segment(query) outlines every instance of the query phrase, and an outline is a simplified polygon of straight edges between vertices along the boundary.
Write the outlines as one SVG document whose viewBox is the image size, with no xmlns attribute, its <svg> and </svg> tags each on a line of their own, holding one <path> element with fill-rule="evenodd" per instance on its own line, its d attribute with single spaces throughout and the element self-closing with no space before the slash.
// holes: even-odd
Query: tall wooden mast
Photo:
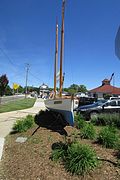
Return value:
<svg viewBox="0 0 120 180">
<path fill-rule="evenodd" d="M 57 71 L 58 57 L 58 24 L 56 21 L 56 37 L 55 50 L 55 57 L 54 70 L 54 97 L 56 97 L 56 75 Z"/>
<path fill-rule="evenodd" d="M 59 96 L 62 97 L 62 93 L 63 79 L 63 70 L 62 65 L 63 67 L 63 62 L 64 48 L 64 16 L 65 4 L 65 0 L 63 0 L 62 9 L 62 20 L 61 35 L 61 44 L 60 59 L 60 91 Z"/>
</svg>

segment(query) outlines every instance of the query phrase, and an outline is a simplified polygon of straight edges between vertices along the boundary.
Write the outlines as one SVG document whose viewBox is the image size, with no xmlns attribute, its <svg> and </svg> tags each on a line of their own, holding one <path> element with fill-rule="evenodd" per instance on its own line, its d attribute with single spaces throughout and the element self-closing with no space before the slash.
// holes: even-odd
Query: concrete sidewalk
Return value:
<svg viewBox="0 0 120 180">
<path fill-rule="evenodd" d="M 40 110 L 45 110 L 44 100 L 42 99 L 37 99 L 33 107 L 28 109 L 13 111 L 12 112 L 0 113 L 0 155 L 2 154 L 1 152 L 3 148 L 4 140 L 5 137 L 11 132 L 13 125 L 16 120 L 17 119 L 27 116 L 29 114 L 33 115 L 37 114 Z M 0 158 L 1 160 L 1 156 Z"/>
<path fill-rule="evenodd" d="M 17 120 L 15 119 L 19 119 L 19 118 L 27 116 L 29 114 L 33 115 L 37 114 L 40 110 L 44 110 L 45 109 L 44 100 L 40 99 L 37 99 L 33 107 L 28 109 L 13 111 L 4 113 L 0 113 L 0 137 L 4 138 L 5 137 L 9 134 L 15 121 Z"/>
</svg>

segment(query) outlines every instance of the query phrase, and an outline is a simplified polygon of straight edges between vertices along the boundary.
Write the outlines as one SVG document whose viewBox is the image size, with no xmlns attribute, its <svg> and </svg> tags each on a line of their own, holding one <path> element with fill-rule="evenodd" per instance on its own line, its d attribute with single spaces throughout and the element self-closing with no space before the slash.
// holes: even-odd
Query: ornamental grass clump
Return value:
<svg viewBox="0 0 120 180">
<path fill-rule="evenodd" d="M 98 159 L 95 152 L 92 148 L 87 145 L 82 145 L 78 142 L 64 143 L 66 144 L 59 142 L 61 143 L 57 143 L 56 149 L 55 147 L 52 152 L 51 159 L 56 162 L 61 161 L 62 161 L 64 166 L 66 170 L 73 174 L 78 175 L 83 175 L 90 172 L 92 170 L 96 167 L 97 167 L 98 163 Z"/>
<path fill-rule="evenodd" d="M 92 118 L 91 121 L 93 124 L 97 125 L 108 126 L 106 125 L 110 126 L 114 126 L 118 128 L 120 127 L 120 114 L 118 113 L 112 113 L 114 114 L 109 113 L 105 114 L 107 113 L 100 113 L 102 114 L 98 114 L 97 119 Z"/>
<path fill-rule="evenodd" d="M 56 143 L 55 147 L 52 152 L 51 157 L 52 160 L 56 162 L 62 160 L 64 160 L 67 152 L 68 145 L 64 143 L 60 142 L 58 143 Z"/>
<path fill-rule="evenodd" d="M 113 127 L 111 127 L 107 126 L 103 128 L 100 132 L 98 136 L 98 143 L 103 145 L 104 147 L 109 148 L 116 148 L 118 146 L 119 140 L 119 139 L 116 129 Z"/>
<path fill-rule="evenodd" d="M 77 128 L 79 129 L 83 128 L 86 124 L 85 120 L 82 115 L 78 114 L 80 115 L 76 115 L 75 118 L 75 123 Z"/>
<path fill-rule="evenodd" d="M 69 146 L 68 145 L 67 155 L 65 163 L 65 167 L 67 171 L 71 172 L 73 174 L 79 175 L 83 175 L 89 172 L 95 168 L 98 164 L 98 160 L 96 154 L 92 148 L 91 148 L 87 145 L 82 145 L 79 143 L 74 143 Z"/>
<path fill-rule="evenodd" d="M 82 128 L 80 132 L 81 138 L 86 139 L 94 139 L 96 136 L 96 131 L 93 125 L 94 124 L 89 123 L 85 123 L 87 124 Z"/>
<path fill-rule="evenodd" d="M 13 130 L 17 132 L 25 132 L 29 129 L 34 125 L 34 117 L 30 115 L 29 115 L 24 118 L 16 121 L 14 125 L 13 126 Z"/>
</svg>

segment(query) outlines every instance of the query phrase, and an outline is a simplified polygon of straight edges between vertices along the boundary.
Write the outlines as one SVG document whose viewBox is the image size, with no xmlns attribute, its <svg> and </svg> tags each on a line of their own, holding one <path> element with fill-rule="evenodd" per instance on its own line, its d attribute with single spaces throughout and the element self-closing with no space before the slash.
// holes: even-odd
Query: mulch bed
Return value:
<svg viewBox="0 0 120 180">
<path fill-rule="evenodd" d="M 117 151 L 112 149 L 108 149 L 104 148 L 93 141 L 80 139 L 80 137 L 76 136 L 78 129 L 67 126 L 63 129 L 59 129 L 59 128 L 55 130 L 50 128 L 42 127 L 38 128 L 36 124 L 32 129 L 29 130 L 25 133 L 12 134 L 7 136 L 2 160 L 0 163 L 0 180 L 37 180 L 116 180 L 120 180 L 120 168 L 113 163 L 117 161 Z M 84 176 L 78 176 L 72 175 L 64 169 L 63 163 L 57 163 L 53 162 L 50 158 L 53 144 L 61 141 L 65 143 L 65 135 L 68 134 L 67 139 L 72 140 L 76 139 L 84 144 L 88 144 L 94 148 L 98 156 L 103 159 L 100 164 L 98 168 L 83 177 Z M 26 142 L 22 143 L 15 142 L 16 138 L 21 136 L 24 137 L 28 137 L 28 140 Z"/>
</svg>

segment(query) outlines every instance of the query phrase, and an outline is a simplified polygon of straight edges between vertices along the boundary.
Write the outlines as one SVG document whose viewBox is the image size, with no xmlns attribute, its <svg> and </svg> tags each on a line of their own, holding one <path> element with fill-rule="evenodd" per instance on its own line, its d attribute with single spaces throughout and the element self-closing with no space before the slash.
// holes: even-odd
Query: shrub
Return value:
<svg viewBox="0 0 120 180">
<path fill-rule="evenodd" d="M 91 123 L 89 124 L 85 123 L 87 124 L 81 129 L 81 133 L 80 133 L 82 138 L 89 139 L 94 139 L 96 136 L 96 131 L 94 127 Z"/>
<path fill-rule="evenodd" d="M 96 125 L 100 125 L 107 126 L 105 125 L 115 126 L 119 128 L 120 126 L 120 114 L 118 113 L 111 114 L 109 113 L 107 114 L 99 114 L 97 119 L 94 119 L 94 118 L 90 121 L 94 124 Z"/>
<path fill-rule="evenodd" d="M 76 127 L 79 129 L 83 128 L 84 127 L 86 123 L 85 120 L 82 115 L 78 114 L 80 115 L 76 115 L 75 118 Z"/>
<path fill-rule="evenodd" d="M 83 119 L 83 116 L 80 114 L 78 114 L 74 116 L 75 122 L 78 122 L 80 120 L 78 119 Z"/>
<path fill-rule="evenodd" d="M 68 145 L 61 142 L 60 143 L 56 143 L 56 145 L 52 152 L 51 159 L 56 162 L 60 160 L 64 160 L 65 158 L 68 146 Z"/>
<path fill-rule="evenodd" d="M 100 132 L 98 136 L 98 143 L 102 144 L 104 147 L 109 148 L 116 148 L 117 145 L 119 141 L 118 134 L 117 136 L 116 129 L 114 127 L 110 127 L 106 126 L 108 127 L 103 128 Z"/>
<path fill-rule="evenodd" d="M 28 129 L 32 127 L 34 123 L 34 117 L 30 115 L 26 116 L 26 118 L 24 120 L 24 124 L 26 127 Z"/>
<path fill-rule="evenodd" d="M 89 172 L 91 170 L 95 168 L 98 164 L 97 156 L 96 155 L 92 148 L 91 148 L 87 145 L 82 145 L 78 143 L 74 143 L 69 146 L 68 147 L 66 160 L 65 164 L 65 168 L 73 174 L 82 175 Z"/>
<path fill-rule="evenodd" d="M 51 158 L 52 160 L 57 162 L 58 160 L 62 160 L 67 171 L 69 171 L 73 174 L 80 175 L 82 175 L 89 172 L 91 170 L 95 168 L 98 164 L 98 160 L 96 154 L 92 148 L 91 148 L 87 145 L 81 145 L 80 143 L 76 142 L 65 143 L 59 142 L 61 143 L 56 143 L 55 148 L 53 149 Z"/>
<path fill-rule="evenodd" d="M 34 117 L 30 115 L 29 115 L 24 118 L 20 120 L 17 120 L 13 126 L 13 130 L 15 130 L 17 132 L 25 132 L 26 131 L 33 126 L 34 122 Z"/>
<path fill-rule="evenodd" d="M 111 114 L 111 121 L 113 121 L 115 126 L 119 128 L 120 128 L 120 113 L 114 113 L 116 114 Z"/>
</svg>

